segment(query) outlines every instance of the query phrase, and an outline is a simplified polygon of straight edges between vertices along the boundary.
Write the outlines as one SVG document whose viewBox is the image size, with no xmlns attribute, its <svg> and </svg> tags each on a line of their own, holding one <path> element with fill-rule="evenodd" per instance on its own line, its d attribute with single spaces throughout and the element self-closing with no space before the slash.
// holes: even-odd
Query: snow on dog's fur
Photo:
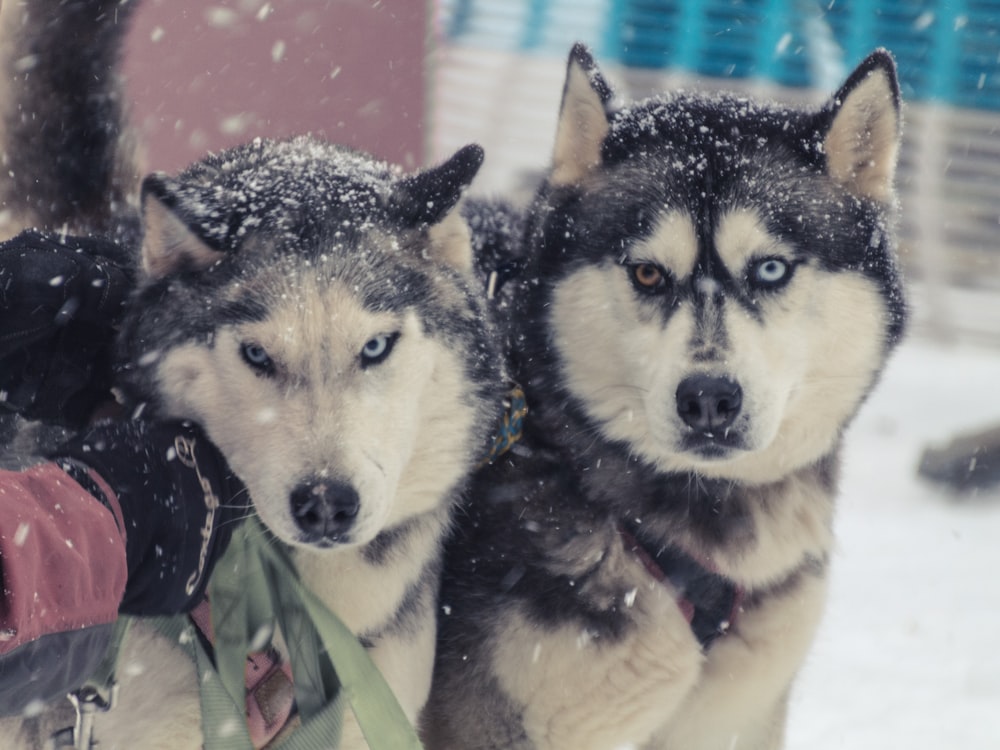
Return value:
<svg viewBox="0 0 1000 750">
<path fill-rule="evenodd" d="M 283 141 L 261 140 L 205 158 L 177 175 L 151 174 L 142 183 L 139 217 L 122 217 L 124 225 L 141 219 L 140 279 L 120 334 L 120 385 L 128 406 L 150 417 L 190 418 L 201 423 L 249 490 L 255 512 L 277 539 L 289 545 L 303 579 L 364 643 L 411 720 L 417 721 L 429 690 L 435 642 L 435 609 L 443 537 L 463 481 L 486 452 L 500 409 L 501 363 L 484 309 L 485 297 L 473 268 L 469 232 L 456 207 L 482 161 L 482 149 L 469 145 L 439 166 L 409 176 L 364 154 L 304 136 Z M 95 739 L 106 749 L 201 748 L 197 674 L 185 654 L 143 625 L 131 630 L 119 664 L 121 705 L 96 717 Z M 47 65 L 64 53 L 60 40 L 78 31 L 60 22 L 80 14 L 100 29 L 79 64 L 109 59 L 102 45 L 118 38 L 125 26 L 112 13 L 118 3 L 71 3 L 75 13 L 61 16 L 62 4 L 38 2 L 6 16 L 19 30 L 11 36 Z M 49 90 L 37 85 L 8 90 L 7 150 L 30 140 L 30 122 L 10 114 L 34 107 L 34 97 L 56 97 L 65 129 L 100 129 L 88 117 L 108 114 L 85 109 L 78 91 L 63 91 L 54 76 Z M 2 728 L 5 746 L 36 747 L 68 720 L 58 711 Z M 122 204 L 108 191 L 96 218 L 69 205 L 59 217 L 81 232 L 92 219 L 101 230 Z M 5 193 L 8 209 L 42 226 L 49 224 L 41 193 L 20 205 L 13 188 Z M 79 170 L 53 171 L 36 183 L 40 191 L 79 179 Z M 110 96 L 112 69 L 86 80 L 92 99 Z M 365 747 L 357 726 L 348 718 L 341 747 Z M 111 159 L 95 161 L 99 177 L 119 168 Z M 87 191 L 73 182 L 62 195 Z M 74 154 L 52 153 L 49 165 Z"/>
<path fill-rule="evenodd" d="M 789 690 L 812 640 L 825 597 L 840 442 L 902 332 L 905 312 L 895 261 L 893 177 L 901 129 L 895 63 L 884 50 L 868 56 L 824 108 L 806 111 L 728 95 L 671 94 L 614 109 L 610 88 L 585 48 L 576 47 L 570 57 L 551 170 L 529 211 L 519 258 L 523 276 L 505 287 L 498 307 L 509 311 L 512 370 L 526 391 L 530 411 L 520 448 L 478 474 L 446 557 L 439 654 L 426 734 L 430 748 L 606 749 L 624 747 L 728 750 L 781 748 Z"/>
<path fill-rule="evenodd" d="M 144 185 L 142 265 L 146 272 L 122 330 L 123 387 L 130 401 L 145 403 L 154 415 L 187 416 L 201 423 L 249 490 L 256 513 L 279 540 L 294 546 L 293 557 L 306 583 L 364 642 L 412 720 L 416 720 L 429 688 L 441 543 L 462 480 L 484 453 L 497 416 L 499 372 L 471 264 L 468 233 L 453 207 L 480 163 L 481 152 L 470 146 L 436 169 L 403 178 L 365 156 L 306 138 L 283 142 L 259 142 L 211 157 L 174 179 L 157 174 Z M 343 747 L 362 744 L 350 724 Z M 126 684 L 119 717 L 129 718 Z"/>
</svg>

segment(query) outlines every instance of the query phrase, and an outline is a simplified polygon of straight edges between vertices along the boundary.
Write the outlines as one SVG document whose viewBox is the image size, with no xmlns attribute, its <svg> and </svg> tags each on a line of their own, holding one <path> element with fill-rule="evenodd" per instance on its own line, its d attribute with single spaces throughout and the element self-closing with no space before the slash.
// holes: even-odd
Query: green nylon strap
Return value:
<svg viewBox="0 0 1000 750">
<path fill-rule="evenodd" d="M 116 679 L 116 672 L 121 648 L 131 622 L 131 618 L 127 616 L 120 616 L 114 624 L 110 641 L 105 655 L 95 671 L 86 682 L 95 687 L 108 697 Z"/>
<path fill-rule="evenodd" d="M 281 750 L 329 750 L 338 744 L 343 711 L 349 703 L 371 750 L 420 750 L 422 745 L 391 690 L 354 634 L 302 583 L 286 549 L 278 545 L 255 517 L 238 527 L 227 552 L 215 567 L 209 587 L 219 684 L 228 694 L 228 707 L 212 703 L 207 710 L 203 699 L 203 722 L 228 728 L 235 714 L 245 735 L 245 684 L 244 667 L 247 654 L 260 648 L 276 622 L 288 647 L 298 709 L 303 725 L 277 746 Z M 231 747 L 250 748 L 223 743 L 228 737 L 211 738 L 206 731 L 205 750 L 227 750 Z M 212 688 L 213 678 L 203 682 L 203 696 L 207 685 Z"/>
<path fill-rule="evenodd" d="M 161 634 L 177 643 L 194 660 L 200 689 L 202 729 L 205 750 L 248 750 L 252 745 L 244 717 L 221 682 L 211 659 L 205 650 L 190 620 L 183 615 L 171 617 L 158 617 L 151 620 Z"/>
</svg>

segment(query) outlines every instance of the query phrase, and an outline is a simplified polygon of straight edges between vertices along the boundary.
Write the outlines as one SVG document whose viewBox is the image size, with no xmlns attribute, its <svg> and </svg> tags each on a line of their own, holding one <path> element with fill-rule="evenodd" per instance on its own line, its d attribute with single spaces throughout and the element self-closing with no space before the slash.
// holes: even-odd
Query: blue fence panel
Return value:
<svg viewBox="0 0 1000 750">
<path fill-rule="evenodd" d="M 562 56 L 576 39 L 590 43 L 603 60 L 614 60 L 628 66 L 658 69 L 680 69 L 707 76 L 765 79 L 789 86 L 828 89 L 875 47 L 888 47 L 897 58 L 904 95 L 908 100 L 932 100 L 963 107 L 1000 110 L 1000 0 L 703 0 L 446 0 L 441 3 L 450 21 L 446 31 L 455 42 Z"/>
</svg>

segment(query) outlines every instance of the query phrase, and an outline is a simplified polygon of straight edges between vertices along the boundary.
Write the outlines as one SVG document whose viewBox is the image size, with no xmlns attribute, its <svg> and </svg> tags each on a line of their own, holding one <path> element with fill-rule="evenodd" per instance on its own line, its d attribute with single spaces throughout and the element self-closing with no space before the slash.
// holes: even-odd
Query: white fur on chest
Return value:
<svg viewBox="0 0 1000 750">
<path fill-rule="evenodd" d="M 355 634 L 361 635 L 384 626 L 396 615 L 405 596 L 424 574 L 426 565 L 438 552 L 442 528 L 431 517 L 417 522 L 404 539 L 399 540 L 398 547 L 391 550 L 383 561 L 374 563 L 365 557 L 362 546 L 330 551 L 297 549 L 293 555 L 303 581 L 345 624 Z"/>
<path fill-rule="evenodd" d="M 753 524 L 754 543 L 748 548 L 723 546 L 711 551 L 708 555 L 720 572 L 748 589 L 767 587 L 780 582 L 810 559 L 825 560 L 833 543 L 832 515 L 834 498 L 827 489 L 819 485 L 813 476 L 792 476 L 779 489 L 771 493 L 764 487 L 759 493 L 749 490 L 752 506 L 748 522 Z"/>
</svg>

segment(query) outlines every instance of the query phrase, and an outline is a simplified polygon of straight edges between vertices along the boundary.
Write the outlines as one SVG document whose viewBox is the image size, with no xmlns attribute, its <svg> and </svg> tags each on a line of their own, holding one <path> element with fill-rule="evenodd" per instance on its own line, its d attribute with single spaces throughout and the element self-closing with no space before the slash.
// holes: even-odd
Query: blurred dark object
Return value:
<svg viewBox="0 0 1000 750">
<path fill-rule="evenodd" d="M 0 245 L 0 409 L 49 424 L 78 428 L 86 425 L 96 407 L 111 399 L 113 331 L 121 317 L 133 280 L 128 253 L 113 241 L 97 237 L 81 237 L 46 234 L 28 230 Z"/>
<path fill-rule="evenodd" d="M 960 434 L 945 446 L 925 448 L 917 472 L 925 478 L 944 484 L 957 491 L 967 492 L 985 489 L 1000 485 L 1000 424 L 976 432 Z"/>
</svg>

